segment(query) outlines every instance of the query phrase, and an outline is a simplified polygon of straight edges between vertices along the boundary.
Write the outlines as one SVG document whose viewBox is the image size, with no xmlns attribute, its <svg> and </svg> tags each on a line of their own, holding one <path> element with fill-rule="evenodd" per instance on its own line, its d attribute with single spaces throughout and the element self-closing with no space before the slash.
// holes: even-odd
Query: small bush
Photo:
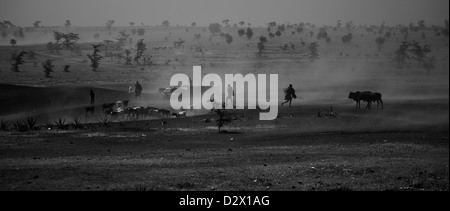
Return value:
<svg viewBox="0 0 450 211">
<path fill-rule="evenodd" d="M 68 127 L 69 125 L 65 123 L 65 119 L 58 118 L 60 119 L 57 121 L 55 121 L 56 128 L 60 130 L 64 130 L 69 128 Z"/>
<path fill-rule="evenodd" d="M 0 119 L 0 129 L 4 131 L 8 131 L 10 126 L 10 123 L 7 121 L 2 119 L 1 121 Z"/>
<path fill-rule="evenodd" d="M 73 128 L 76 129 L 84 129 L 83 125 L 80 119 L 79 118 L 75 118 L 72 123 Z"/>
<path fill-rule="evenodd" d="M 37 120 L 32 117 L 27 117 L 25 121 L 24 119 L 24 125 L 30 130 L 35 130 L 36 128 L 36 124 Z"/>
</svg>

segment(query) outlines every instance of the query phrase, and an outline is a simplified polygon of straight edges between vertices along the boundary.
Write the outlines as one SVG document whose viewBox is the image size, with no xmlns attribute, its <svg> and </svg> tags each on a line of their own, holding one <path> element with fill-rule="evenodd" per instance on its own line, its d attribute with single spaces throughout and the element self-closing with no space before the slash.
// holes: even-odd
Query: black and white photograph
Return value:
<svg viewBox="0 0 450 211">
<path fill-rule="evenodd" d="M 360 192 L 449 191 L 449 0 L 70 0 L 0 0 L 0 191 L 98 191 L 176 193 L 182 197 L 172 197 L 173 206 L 230 207 L 242 205 L 262 207 L 280 203 L 267 195 L 273 192 L 324 192 L 339 191 Z M 220 198 L 196 197 L 193 193 L 222 193 Z"/>
</svg>

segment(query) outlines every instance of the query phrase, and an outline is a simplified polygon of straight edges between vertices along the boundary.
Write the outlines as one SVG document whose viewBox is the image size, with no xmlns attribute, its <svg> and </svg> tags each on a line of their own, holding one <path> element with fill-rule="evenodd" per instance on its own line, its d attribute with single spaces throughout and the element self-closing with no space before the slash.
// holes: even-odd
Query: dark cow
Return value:
<svg viewBox="0 0 450 211">
<path fill-rule="evenodd" d="M 85 112 L 86 110 L 85 115 L 86 117 L 89 112 L 93 115 L 95 110 L 95 107 L 93 106 L 89 107 L 86 107 Z"/>
<path fill-rule="evenodd" d="M 366 110 L 367 109 L 371 109 L 372 103 L 377 102 L 377 107 L 379 107 L 381 103 L 382 109 L 384 109 L 384 105 L 382 99 L 382 94 L 380 93 L 373 93 L 368 91 L 364 92 L 359 92 L 359 91 L 354 93 L 352 92 L 350 93 L 348 98 L 353 100 L 356 101 L 356 108 L 359 109 L 361 108 L 361 101 L 366 102 L 367 102 Z"/>
<path fill-rule="evenodd" d="M 106 103 L 102 105 L 102 110 L 105 111 L 107 109 L 113 109 L 116 104 L 117 103 Z"/>
</svg>

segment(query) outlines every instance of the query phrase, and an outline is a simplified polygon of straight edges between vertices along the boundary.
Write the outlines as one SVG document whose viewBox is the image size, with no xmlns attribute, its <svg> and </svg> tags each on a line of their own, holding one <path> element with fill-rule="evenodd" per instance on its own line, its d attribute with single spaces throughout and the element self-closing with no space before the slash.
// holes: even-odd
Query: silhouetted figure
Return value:
<svg viewBox="0 0 450 211">
<path fill-rule="evenodd" d="M 225 102 L 228 103 L 228 100 L 230 100 L 232 104 L 233 102 L 234 91 L 231 85 L 229 83 L 227 90 L 228 94 Z"/>
<path fill-rule="evenodd" d="M 135 87 L 135 89 L 136 99 L 141 97 L 142 89 L 143 89 L 141 85 L 141 83 L 140 85 L 138 81 L 137 80 Z"/>
<path fill-rule="evenodd" d="M 91 91 L 90 89 L 90 105 L 93 106 L 94 106 L 95 102 L 95 94 L 92 89 Z"/>
<path fill-rule="evenodd" d="M 281 106 L 282 106 L 287 103 L 289 102 L 289 107 L 291 107 L 292 99 L 296 99 L 297 97 L 295 93 L 295 91 L 292 86 L 292 85 L 291 83 L 287 89 L 284 89 L 285 93 L 285 99 L 286 101 L 282 103 L 281 102 Z"/>
</svg>

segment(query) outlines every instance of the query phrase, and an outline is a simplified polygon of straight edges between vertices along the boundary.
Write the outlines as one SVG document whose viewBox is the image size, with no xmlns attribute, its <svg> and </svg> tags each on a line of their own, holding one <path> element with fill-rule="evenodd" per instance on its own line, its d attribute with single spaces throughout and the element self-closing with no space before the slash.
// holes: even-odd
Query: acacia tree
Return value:
<svg viewBox="0 0 450 211">
<path fill-rule="evenodd" d="M 263 36 L 261 36 L 259 37 L 258 48 L 258 53 L 260 56 L 265 48 L 265 45 L 263 45 L 267 42 L 267 38 Z"/>
<path fill-rule="evenodd" d="M 230 20 L 228 19 L 226 19 L 221 22 L 227 27 L 229 26 L 229 24 Z"/>
<path fill-rule="evenodd" d="M 22 27 L 18 27 L 13 33 L 13 36 L 16 38 L 23 39 L 25 36 L 23 30 L 23 28 Z"/>
<path fill-rule="evenodd" d="M 59 54 L 60 46 L 60 41 L 64 38 L 64 34 L 60 32 L 54 31 L 54 38 L 56 42 L 54 43 L 53 44 L 53 49 L 57 52 L 55 53 Z"/>
<path fill-rule="evenodd" d="M 66 28 L 69 28 L 71 25 L 71 21 L 70 20 L 66 20 L 65 24 L 64 24 Z"/>
<path fill-rule="evenodd" d="M 108 20 L 106 24 L 107 29 L 109 34 L 111 34 L 112 25 L 115 23 L 115 20 Z"/>
<path fill-rule="evenodd" d="M 14 47 L 17 45 L 17 41 L 14 39 L 10 39 L 10 45 Z"/>
<path fill-rule="evenodd" d="M 386 39 L 382 37 L 378 37 L 375 41 L 376 42 L 378 51 L 380 51 L 385 42 Z"/>
<path fill-rule="evenodd" d="M 201 35 L 199 32 L 198 34 L 194 34 L 194 40 L 198 42 L 200 41 Z"/>
<path fill-rule="evenodd" d="M 103 46 L 103 44 L 100 44 L 96 45 L 92 45 L 92 46 L 94 49 L 93 53 L 87 55 L 88 57 L 91 61 L 91 66 L 93 69 L 93 71 L 97 71 L 96 70 L 99 66 L 99 62 L 104 58 L 100 55 L 99 54 L 100 52 L 99 47 Z"/>
<path fill-rule="evenodd" d="M 319 46 L 317 42 L 314 42 L 310 44 L 308 48 L 309 52 L 309 58 L 311 62 L 313 62 L 319 58 L 318 48 Z"/>
<path fill-rule="evenodd" d="M 211 23 L 208 28 L 210 33 L 214 36 L 216 36 L 216 35 L 221 33 L 221 28 L 222 26 L 218 23 Z"/>
<path fill-rule="evenodd" d="M 125 64 L 128 65 L 132 65 L 132 59 L 130 55 L 131 55 L 131 51 L 128 49 L 126 49 L 125 52 Z"/>
<path fill-rule="evenodd" d="M 162 26 L 166 28 L 168 28 L 170 26 L 170 22 L 168 20 L 164 20 L 162 23 Z"/>
<path fill-rule="evenodd" d="M 46 61 L 42 63 L 42 66 L 44 70 L 45 76 L 45 77 L 49 78 L 51 77 L 50 75 L 54 68 L 53 61 L 52 59 L 47 59 Z"/>
<path fill-rule="evenodd" d="M 67 33 L 69 34 L 62 34 L 62 39 L 63 37 L 64 41 L 63 43 L 66 49 L 70 49 L 69 48 L 76 45 L 76 41 L 80 39 L 79 36 L 79 34 L 71 33 Z"/>
<path fill-rule="evenodd" d="M 233 37 L 227 33 L 226 35 L 225 33 L 225 39 L 228 45 L 230 45 L 233 41 Z"/>
<path fill-rule="evenodd" d="M 350 33 L 348 33 L 348 34 L 342 37 L 342 39 L 343 43 L 347 43 L 351 41 L 353 37 L 354 36 Z"/>
<path fill-rule="evenodd" d="M 120 30 L 119 35 L 116 39 L 118 42 L 117 41 L 118 46 L 123 47 L 124 47 L 125 43 L 129 38 L 130 34 L 127 34 L 126 31 L 121 31 Z"/>
<path fill-rule="evenodd" d="M 34 29 L 35 28 L 39 28 L 40 27 L 39 24 L 40 26 L 41 21 L 35 21 L 33 24 Z"/>
<path fill-rule="evenodd" d="M 139 64 L 139 60 L 141 59 L 144 52 L 147 48 L 146 49 L 146 45 L 143 41 L 143 39 L 142 39 L 138 40 L 138 41 L 136 45 L 136 54 L 134 58 L 134 62 L 138 64 Z"/>
<path fill-rule="evenodd" d="M 11 59 L 13 60 L 12 66 L 12 70 L 15 72 L 19 72 L 19 65 L 21 65 L 25 63 L 24 59 L 23 59 L 26 53 L 27 55 L 27 52 L 26 51 L 22 51 L 18 54 L 14 53 L 11 55 Z"/>
<path fill-rule="evenodd" d="M 254 34 L 252 29 L 249 27 L 248 26 L 246 33 L 247 38 L 250 39 L 252 38 Z"/>
<path fill-rule="evenodd" d="M 138 29 L 137 30 L 137 35 L 141 37 L 144 36 L 146 31 L 144 30 L 146 29 L 140 28 Z"/>
<path fill-rule="evenodd" d="M 403 41 L 400 45 L 397 51 L 395 51 L 394 61 L 396 62 L 399 68 L 402 68 L 406 63 L 407 59 L 409 59 L 410 58 L 408 54 L 408 50 L 411 45 L 408 41 Z"/>
<path fill-rule="evenodd" d="M 237 32 L 239 36 L 240 37 L 241 37 L 246 34 L 246 33 L 245 29 L 239 29 Z"/>
</svg>

